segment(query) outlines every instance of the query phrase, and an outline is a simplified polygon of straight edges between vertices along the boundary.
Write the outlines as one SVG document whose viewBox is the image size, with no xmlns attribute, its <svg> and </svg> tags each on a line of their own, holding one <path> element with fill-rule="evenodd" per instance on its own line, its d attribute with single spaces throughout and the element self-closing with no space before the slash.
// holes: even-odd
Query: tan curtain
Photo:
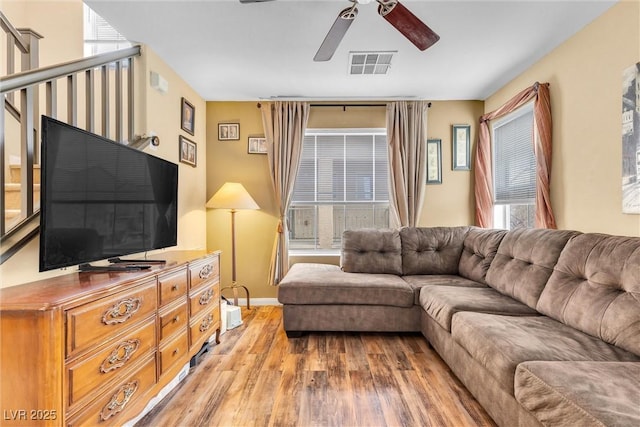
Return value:
<svg viewBox="0 0 640 427">
<path fill-rule="evenodd" d="M 310 105 L 304 102 L 277 101 L 273 103 L 265 103 L 261 105 L 264 131 L 268 146 L 267 152 L 269 168 L 279 213 L 279 219 L 277 227 L 268 280 L 270 285 L 277 285 L 287 272 L 289 267 L 288 252 L 288 233 L 287 214 L 299 166 L 303 140 L 308 119 Z"/>
<path fill-rule="evenodd" d="M 522 91 L 498 109 L 480 117 L 479 124 L 478 140 L 476 148 L 474 166 L 476 211 L 475 215 L 476 225 L 487 228 L 493 227 L 492 159 L 489 121 L 501 117 L 534 100 L 534 152 L 536 159 L 536 213 L 535 224 L 537 228 L 548 228 L 555 229 L 556 225 L 550 201 L 550 185 L 552 142 L 552 125 L 549 84 L 545 83 L 541 84 L 536 82 L 533 86 Z"/>
<path fill-rule="evenodd" d="M 389 103 L 387 107 L 387 134 L 390 171 L 389 190 L 391 221 L 392 226 L 416 226 L 419 219 L 424 197 L 424 191 L 426 175 L 426 149 L 425 144 L 427 132 L 427 114 L 428 105 L 427 101 L 400 101 Z"/>
</svg>

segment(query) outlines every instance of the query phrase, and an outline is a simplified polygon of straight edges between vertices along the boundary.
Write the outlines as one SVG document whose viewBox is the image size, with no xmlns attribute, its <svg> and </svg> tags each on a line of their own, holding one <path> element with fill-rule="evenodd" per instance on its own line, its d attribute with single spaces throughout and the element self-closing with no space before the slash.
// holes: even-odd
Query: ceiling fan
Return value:
<svg viewBox="0 0 640 427">
<path fill-rule="evenodd" d="M 397 0 L 375 0 L 378 4 L 378 13 L 419 49 L 424 51 L 438 41 L 440 37 L 401 3 Z M 327 61 L 331 59 L 341 41 L 358 14 L 357 4 L 369 4 L 373 0 L 348 0 L 353 2 L 353 5 L 341 11 L 326 36 L 320 47 L 314 57 L 314 61 Z M 240 0 L 241 3 L 248 3 L 261 2 L 270 0 Z"/>
</svg>

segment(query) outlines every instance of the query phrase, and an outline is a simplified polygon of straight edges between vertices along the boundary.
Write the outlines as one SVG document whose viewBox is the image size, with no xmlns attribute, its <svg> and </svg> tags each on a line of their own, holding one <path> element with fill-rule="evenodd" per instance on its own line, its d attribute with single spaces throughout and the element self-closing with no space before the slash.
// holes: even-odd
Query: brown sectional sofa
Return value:
<svg viewBox="0 0 640 427">
<path fill-rule="evenodd" d="M 397 230 L 357 230 L 344 232 L 341 265 L 295 264 L 280 284 L 278 298 L 283 305 L 284 327 L 290 337 L 306 331 L 350 331 L 421 332 L 458 377 L 500 426 L 640 426 L 640 238 L 622 237 L 572 231 L 534 229 L 492 230 L 469 227 L 407 228 Z"/>
</svg>

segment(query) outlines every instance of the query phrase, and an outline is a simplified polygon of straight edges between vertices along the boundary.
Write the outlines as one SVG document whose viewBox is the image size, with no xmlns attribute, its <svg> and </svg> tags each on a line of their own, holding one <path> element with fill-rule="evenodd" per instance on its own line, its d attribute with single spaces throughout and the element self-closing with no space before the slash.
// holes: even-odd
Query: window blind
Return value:
<svg viewBox="0 0 640 427">
<path fill-rule="evenodd" d="M 386 143 L 386 135 L 377 133 L 346 132 L 341 134 L 333 133 L 314 133 L 308 131 L 303 141 L 301 160 L 292 197 L 292 202 L 388 202 L 388 157 Z"/>
<path fill-rule="evenodd" d="M 494 169 L 494 196 L 496 204 L 530 203 L 535 201 L 536 185 L 536 163 L 533 148 L 533 110 L 532 105 L 528 105 L 497 122 L 493 127 Z"/>
</svg>

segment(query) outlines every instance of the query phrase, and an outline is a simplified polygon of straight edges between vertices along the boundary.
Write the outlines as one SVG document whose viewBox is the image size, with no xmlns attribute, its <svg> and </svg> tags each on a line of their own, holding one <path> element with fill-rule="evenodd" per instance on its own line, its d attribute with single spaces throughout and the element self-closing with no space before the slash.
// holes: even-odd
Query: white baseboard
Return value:
<svg viewBox="0 0 640 427">
<path fill-rule="evenodd" d="M 281 305 L 276 298 L 250 298 L 250 302 L 251 306 L 266 306 Z M 242 307 L 242 306 L 246 306 L 246 298 L 238 298 L 238 305 Z M 233 303 L 233 298 L 226 298 Z"/>
</svg>

